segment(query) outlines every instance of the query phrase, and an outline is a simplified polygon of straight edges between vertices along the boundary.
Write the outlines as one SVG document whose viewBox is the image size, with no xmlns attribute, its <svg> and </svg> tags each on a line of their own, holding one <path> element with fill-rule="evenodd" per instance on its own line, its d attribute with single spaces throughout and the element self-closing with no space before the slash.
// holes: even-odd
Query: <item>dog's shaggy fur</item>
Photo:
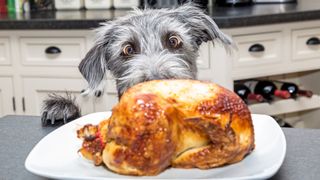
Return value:
<svg viewBox="0 0 320 180">
<path fill-rule="evenodd" d="M 140 82 L 157 79 L 197 79 L 197 68 L 196 61 L 200 44 L 212 40 L 219 41 L 228 50 L 232 49 L 233 44 L 230 38 L 220 31 L 214 21 L 199 8 L 194 5 L 189 3 L 174 9 L 150 9 L 142 10 L 136 9 L 126 16 L 102 24 L 102 26 L 96 29 L 97 38 L 94 45 L 81 62 L 79 66 L 80 71 L 88 83 L 88 87 L 82 94 L 88 94 L 92 92 L 98 97 L 104 86 L 102 82 L 108 69 L 114 77 L 119 97 L 130 87 Z M 47 107 L 43 109 L 49 109 L 52 107 Z M 126 50 L 130 51 L 126 55 Z"/>
</svg>

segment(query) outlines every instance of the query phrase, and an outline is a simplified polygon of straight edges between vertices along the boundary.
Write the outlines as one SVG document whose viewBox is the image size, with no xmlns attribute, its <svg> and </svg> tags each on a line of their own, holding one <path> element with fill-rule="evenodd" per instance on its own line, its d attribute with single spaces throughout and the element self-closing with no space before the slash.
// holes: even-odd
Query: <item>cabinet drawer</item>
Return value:
<svg viewBox="0 0 320 180">
<path fill-rule="evenodd" d="M 315 29 L 314 29 L 294 30 L 292 33 L 292 37 L 293 41 L 292 46 L 293 51 L 292 58 L 294 60 L 298 60 L 314 58 L 320 57 L 320 27 Z"/>
<path fill-rule="evenodd" d="M 238 58 L 235 58 L 234 63 L 233 61 L 233 66 L 237 67 L 241 67 L 243 66 L 247 67 L 251 65 L 253 66 L 260 65 L 280 63 L 282 59 L 282 54 L 284 43 L 281 32 L 273 32 L 275 33 L 270 33 L 258 34 L 248 35 L 234 36 L 233 39 L 237 44 L 239 49 L 238 54 Z"/>
<path fill-rule="evenodd" d="M 83 58 L 86 52 L 85 43 L 85 37 L 66 38 L 64 37 L 21 37 L 20 40 L 21 55 L 22 65 L 31 65 L 54 66 L 61 66 L 59 65 L 68 66 L 77 66 L 82 58 Z"/>
<path fill-rule="evenodd" d="M 0 38 L 0 65 L 7 65 L 11 64 L 10 59 L 11 59 L 10 56 L 10 43 L 9 38 L 1 37 Z"/>
</svg>

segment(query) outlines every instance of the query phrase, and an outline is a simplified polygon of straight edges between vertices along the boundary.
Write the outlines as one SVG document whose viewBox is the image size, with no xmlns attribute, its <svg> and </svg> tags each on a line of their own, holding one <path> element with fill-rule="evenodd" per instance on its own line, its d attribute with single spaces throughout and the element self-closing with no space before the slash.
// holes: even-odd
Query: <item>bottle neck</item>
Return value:
<svg viewBox="0 0 320 180">
<path fill-rule="evenodd" d="M 313 92 L 312 91 L 304 90 L 298 90 L 298 95 L 301 96 L 312 97 L 313 96 Z"/>
</svg>

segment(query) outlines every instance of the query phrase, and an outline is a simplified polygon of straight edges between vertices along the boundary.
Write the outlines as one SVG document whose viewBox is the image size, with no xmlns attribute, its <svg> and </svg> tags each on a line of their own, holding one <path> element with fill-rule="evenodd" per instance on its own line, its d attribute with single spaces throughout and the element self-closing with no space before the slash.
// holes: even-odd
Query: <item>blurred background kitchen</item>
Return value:
<svg viewBox="0 0 320 180">
<path fill-rule="evenodd" d="M 223 31 L 232 37 L 238 46 L 238 50 L 230 56 L 217 42 L 214 47 L 211 43 L 202 44 L 198 61 L 199 73 L 199 79 L 213 81 L 233 90 L 246 102 L 253 113 L 267 114 L 276 118 L 281 126 L 304 128 L 320 128 L 320 24 L 320 1 L 315 0 L 193 0 L 212 17 Z M 76 96 L 78 102 L 81 106 L 82 114 L 110 110 L 118 100 L 113 77 L 108 73 L 106 77 L 106 86 L 103 94 L 99 97 L 81 95 L 81 90 L 86 87 L 86 83 L 78 71 L 77 66 L 93 44 L 94 36 L 92 29 L 98 27 L 101 22 L 108 21 L 124 15 L 133 7 L 144 7 L 157 8 L 178 6 L 189 0 L 19 0 L 0 0 L 0 117 L 8 114 L 25 115 L 40 115 L 41 103 L 48 93 L 54 92 L 60 94 L 70 91 Z"/>
</svg>

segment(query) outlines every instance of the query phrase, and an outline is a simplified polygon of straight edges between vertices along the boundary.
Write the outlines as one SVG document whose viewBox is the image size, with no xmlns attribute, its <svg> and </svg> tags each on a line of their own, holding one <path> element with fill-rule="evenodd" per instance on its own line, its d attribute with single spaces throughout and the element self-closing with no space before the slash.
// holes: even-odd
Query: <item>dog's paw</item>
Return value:
<svg viewBox="0 0 320 180">
<path fill-rule="evenodd" d="M 50 124 L 53 125 L 57 123 L 63 122 L 64 124 L 81 116 L 80 108 L 78 106 L 75 102 L 75 98 L 71 96 L 71 95 L 67 93 L 65 97 L 55 94 L 49 94 L 48 98 L 44 100 L 42 109 L 41 118 L 41 122 L 43 126 L 46 126 Z"/>
<path fill-rule="evenodd" d="M 105 82 L 101 82 L 103 83 L 100 83 L 98 87 L 94 90 L 94 95 L 95 97 L 99 97 L 103 96 L 104 92 L 105 84 Z"/>
<path fill-rule="evenodd" d="M 57 123 L 61 124 L 61 123 L 65 124 L 70 121 L 67 117 L 67 114 L 63 114 L 63 111 L 62 113 L 61 111 L 62 114 L 50 114 L 49 115 L 47 111 L 44 111 L 41 116 L 41 122 L 42 126 L 56 125 Z M 64 118 L 61 118 L 62 117 Z"/>
<path fill-rule="evenodd" d="M 97 89 L 99 90 L 94 90 L 93 93 L 94 96 L 98 98 L 102 96 L 103 96 L 103 89 Z M 81 95 L 84 96 L 89 96 L 87 95 L 91 94 L 92 90 L 88 89 L 84 89 L 80 91 Z"/>
<path fill-rule="evenodd" d="M 80 92 L 82 96 L 86 96 L 90 94 L 90 89 L 88 88 L 86 89 L 82 89 Z"/>
<path fill-rule="evenodd" d="M 102 95 L 102 91 L 100 90 L 96 90 L 94 94 L 96 97 L 100 97 Z"/>
<path fill-rule="evenodd" d="M 90 94 L 91 90 L 87 89 L 82 89 L 84 90 L 80 90 L 82 91 L 80 92 L 82 96 L 88 96 Z M 95 98 L 96 97 L 101 97 L 99 96 L 103 95 L 103 91 L 101 90 L 95 90 L 94 93 Z"/>
</svg>

